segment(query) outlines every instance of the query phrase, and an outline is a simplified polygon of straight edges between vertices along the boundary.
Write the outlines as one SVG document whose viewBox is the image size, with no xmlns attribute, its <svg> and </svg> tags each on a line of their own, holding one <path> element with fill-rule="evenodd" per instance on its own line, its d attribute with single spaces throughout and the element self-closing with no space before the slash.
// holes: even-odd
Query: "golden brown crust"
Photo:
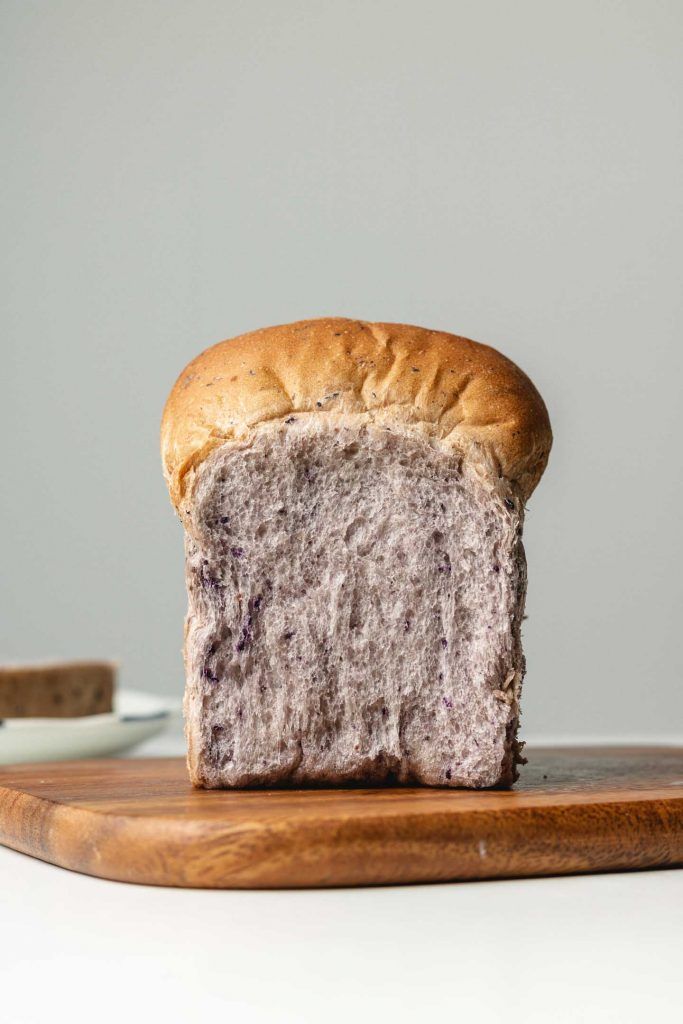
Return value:
<svg viewBox="0 0 683 1024">
<path fill-rule="evenodd" d="M 243 441 L 266 421 L 284 421 L 296 414 L 330 417 L 342 424 L 350 414 L 367 422 L 400 429 L 419 429 L 443 447 L 465 455 L 474 451 L 488 458 L 497 471 L 526 499 L 532 493 L 545 468 L 553 439 L 546 407 L 534 385 L 518 367 L 493 348 L 454 335 L 403 324 L 371 323 L 341 318 L 322 318 L 262 329 L 217 344 L 197 356 L 178 377 L 166 404 L 160 429 L 164 472 L 173 502 L 178 510 L 197 467 L 216 447 L 230 441 Z"/>
</svg>

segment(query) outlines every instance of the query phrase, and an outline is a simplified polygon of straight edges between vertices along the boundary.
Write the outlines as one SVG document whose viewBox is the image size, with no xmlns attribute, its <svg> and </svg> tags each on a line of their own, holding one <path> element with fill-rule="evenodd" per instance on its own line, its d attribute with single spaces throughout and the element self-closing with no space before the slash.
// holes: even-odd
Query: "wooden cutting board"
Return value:
<svg viewBox="0 0 683 1024">
<path fill-rule="evenodd" d="M 496 878 L 683 866 L 683 748 L 601 748 L 534 748 L 513 792 L 401 788 L 240 791 L 193 791 L 180 759 L 96 760 L 0 768 L 0 843 L 65 868 L 105 878 L 147 884 L 192 887 L 251 888 L 357 885 Z"/>
</svg>

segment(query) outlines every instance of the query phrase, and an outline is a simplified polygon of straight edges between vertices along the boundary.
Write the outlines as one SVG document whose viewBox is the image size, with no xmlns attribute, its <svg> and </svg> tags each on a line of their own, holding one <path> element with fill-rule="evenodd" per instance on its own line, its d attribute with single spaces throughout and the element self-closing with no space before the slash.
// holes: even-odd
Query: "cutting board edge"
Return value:
<svg viewBox="0 0 683 1024">
<path fill-rule="evenodd" d="M 161 818 L 111 814 L 89 808 L 67 805 L 0 785 L 0 843 L 15 850 L 68 869 L 96 877 L 139 884 L 196 888 L 297 888 L 361 885 L 408 884 L 675 867 L 683 865 L 683 792 L 653 799 L 643 792 L 592 804 L 587 828 L 585 801 L 544 806 L 473 810 L 455 813 L 417 811 L 387 820 L 382 814 L 340 822 L 323 816 L 311 822 L 250 823 L 228 826 L 220 822 L 179 822 Z M 516 848 L 521 834 L 525 845 L 521 859 Z M 620 846 L 616 854 L 611 845 L 617 838 Z M 331 827 L 336 830 L 333 838 L 325 831 Z"/>
</svg>

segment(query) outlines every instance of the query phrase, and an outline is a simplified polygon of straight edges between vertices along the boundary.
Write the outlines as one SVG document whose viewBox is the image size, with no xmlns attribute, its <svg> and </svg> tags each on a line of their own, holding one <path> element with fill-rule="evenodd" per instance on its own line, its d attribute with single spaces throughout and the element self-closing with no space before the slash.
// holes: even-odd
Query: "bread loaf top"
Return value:
<svg viewBox="0 0 683 1024">
<path fill-rule="evenodd" d="M 485 464 L 505 479 L 524 501 L 532 493 L 546 466 L 553 437 L 545 404 L 531 381 L 514 363 L 492 348 L 455 335 L 403 324 L 373 323 L 342 318 L 322 318 L 262 329 L 219 343 L 199 354 L 183 371 L 171 391 L 162 417 L 161 444 L 164 473 L 174 505 L 183 516 L 183 499 L 189 492 L 196 469 L 216 447 L 231 441 L 244 443 L 261 425 L 273 420 L 287 423 L 291 416 L 323 416 L 341 424 L 350 417 L 387 428 L 422 433 L 445 449 Z"/>
</svg>

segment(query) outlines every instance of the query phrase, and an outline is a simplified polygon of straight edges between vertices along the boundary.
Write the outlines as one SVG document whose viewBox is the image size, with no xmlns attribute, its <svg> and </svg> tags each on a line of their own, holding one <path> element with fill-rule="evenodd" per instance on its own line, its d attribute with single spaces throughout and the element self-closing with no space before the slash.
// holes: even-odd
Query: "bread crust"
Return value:
<svg viewBox="0 0 683 1024">
<path fill-rule="evenodd" d="M 377 323 L 341 318 L 321 318 L 261 329 L 219 343 L 201 353 L 182 371 L 167 400 L 161 424 L 161 447 L 164 472 L 173 504 L 184 519 L 183 501 L 190 492 L 197 468 L 218 445 L 248 440 L 262 425 L 300 415 L 324 416 L 327 422 L 345 423 L 349 417 L 411 433 L 420 432 L 445 449 L 480 464 L 507 481 L 523 501 L 529 498 L 545 469 L 553 439 L 545 403 L 528 377 L 511 361 L 491 347 L 455 335 L 404 324 Z"/>
</svg>

